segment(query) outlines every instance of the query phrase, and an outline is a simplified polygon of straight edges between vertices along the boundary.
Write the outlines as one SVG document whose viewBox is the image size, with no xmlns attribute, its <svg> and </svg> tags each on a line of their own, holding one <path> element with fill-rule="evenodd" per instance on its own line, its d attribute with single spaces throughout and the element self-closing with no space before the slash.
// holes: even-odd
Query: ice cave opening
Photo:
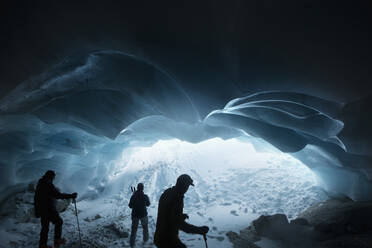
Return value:
<svg viewBox="0 0 372 248">
<path fill-rule="evenodd" d="M 326 193 L 319 186 L 319 180 L 313 172 L 304 164 L 289 154 L 283 153 L 261 139 L 252 137 L 225 139 L 216 138 L 210 139 L 195 144 L 176 139 L 160 140 L 148 147 L 133 147 L 124 149 L 120 157 L 112 162 L 112 168 L 109 177 L 111 192 L 119 192 L 119 199 L 126 199 L 125 195 L 130 195 L 130 186 L 135 186 L 139 182 L 144 182 L 145 190 L 150 197 L 154 210 L 161 193 L 166 189 L 175 184 L 177 177 L 182 174 L 187 173 L 194 179 L 195 187 L 191 187 L 185 197 L 185 211 L 209 222 L 217 222 L 219 226 L 231 226 L 246 222 L 248 217 L 264 214 L 284 213 L 291 219 L 311 205 L 327 199 Z"/>
<path fill-rule="evenodd" d="M 232 247 L 225 235 L 229 231 L 238 232 L 259 216 L 281 213 L 286 214 L 289 219 L 293 219 L 300 213 L 309 207 L 327 199 L 327 195 L 322 188 L 318 186 L 319 182 L 315 174 L 304 164 L 289 154 L 283 153 L 271 145 L 261 139 L 249 136 L 224 140 L 220 138 L 213 138 L 195 144 L 177 139 L 160 140 L 149 146 L 136 146 L 126 147 L 116 159 L 110 162 L 110 171 L 106 188 L 102 193 L 103 197 L 83 200 L 79 203 L 83 209 L 82 215 L 89 220 L 99 213 L 106 221 L 123 219 L 124 226 L 131 226 L 128 217 L 131 211 L 127 206 L 131 194 L 130 186 L 136 186 L 138 182 L 143 182 L 145 187 L 145 193 L 149 195 L 151 204 L 149 209 L 150 229 L 154 233 L 155 227 L 158 201 L 162 192 L 169 187 L 175 184 L 177 178 L 180 174 L 187 173 L 194 179 L 195 187 L 191 187 L 185 196 L 185 205 L 184 212 L 190 216 L 189 222 L 198 225 L 208 225 L 211 229 L 209 236 L 212 237 L 210 244 L 214 247 Z M 181 232 L 181 237 L 186 240 L 188 245 L 200 247 L 200 239 Z"/>
</svg>

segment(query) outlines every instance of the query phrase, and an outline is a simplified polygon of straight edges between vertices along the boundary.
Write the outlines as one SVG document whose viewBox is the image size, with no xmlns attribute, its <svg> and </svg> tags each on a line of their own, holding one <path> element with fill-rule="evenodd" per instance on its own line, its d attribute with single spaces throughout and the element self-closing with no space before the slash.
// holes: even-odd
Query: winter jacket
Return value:
<svg viewBox="0 0 372 248">
<path fill-rule="evenodd" d="M 183 203 L 184 195 L 177 191 L 176 187 L 172 187 L 164 191 L 159 200 L 158 212 L 155 235 L 154 236 L 154 244 L 158 247 L 185 247 L 178 237 L 179 229 L 187 233 L 199 233 L 199 227 L 189 224 L 185 222 L 185 214 L 183 214 Z"/>
<path fill-rule="evenodd" d="M 142 218 L 146 216 L 147 216 L 147 211 L 146 206 L 147 208 L 150 204 L 149 198 L 145 193 L 144 195 L 143 191 L 138 190 L 134 192 L 130 199 L 130 201 L 128 206 L 131 208 L 132 208 L 132 217 L 138 218 Z"/>
<path fill-rule="evenodd" d="M 45 215 L 49 215 L 53 213 L 57 212 L 56 207 L 56 199 L 62 199 L 73 198 L 73 194 L 66 194 L 60 193 L 58 189 L 53 185 L 52 181 L 47 179 L 48 178 L 42 177 L 38 182 L 35 193 L 34 198 L 35 213 L 36 217 L 39 217 Z"/>
</svg>

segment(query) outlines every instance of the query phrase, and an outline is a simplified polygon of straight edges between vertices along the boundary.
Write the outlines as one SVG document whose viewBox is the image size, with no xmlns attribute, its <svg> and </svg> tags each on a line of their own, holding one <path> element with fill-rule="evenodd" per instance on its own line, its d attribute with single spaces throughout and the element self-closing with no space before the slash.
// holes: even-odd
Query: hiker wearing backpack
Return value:
<svg viewBox="0 0 372 248">
<path fill-rule="evenodd" d="M 147 242 L 149 238 L 148 227 L 148 223 L 147 208 L 150 204 L 149 198 L 143 191 L 145 186 L 141 183 L 139 183 L 137 187 L 137 189 L 133 194 L 130 199 L 129 206 L 132 210 L 132 222 L 130 240 L 130 247 L 134 247 L 135 243 L 136 235 L 139 222 L 140 220 L 143 230 L 143 242 Z"/>
<path fill-rule="evenodd" d="M 58 189 L 53 185 L 53 181 L 56 175 L 54 171 L 48 170 L 44 175 L 38 182 L 36 189 L 34 198 L 35 214 L 37 218 L 41 217 L 41 230 L 40 235 L 39 248 L 53 248 L 47 245 L 48 234 L 49 230 L 49 223 L 51 222 L 55 225 L 54 240 L 54 247 L 57 248 L 62 244 L 66 244 L 66 239 L 61 237 L 62 231 L 62 227 L 63 221 L 58 212 L 56 208 L 56 199 L 67 199 L 71 198 L 75 199 L 77 197 L 77 193 L 69 194 L 60 193 Z"/>
</svg>

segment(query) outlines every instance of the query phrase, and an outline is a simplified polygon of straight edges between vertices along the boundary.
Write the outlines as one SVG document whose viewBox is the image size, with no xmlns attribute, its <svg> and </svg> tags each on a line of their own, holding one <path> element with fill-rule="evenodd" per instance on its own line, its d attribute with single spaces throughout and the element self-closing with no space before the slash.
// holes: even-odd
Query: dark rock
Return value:
<svg viewBox="0 0 372 248">
<path fill-rule="evenodd" d="M 126 229 L 121 225 L 118 223 L 113 223 L 104 227 L 109 228 L 107 229 L 111 230 L 120 238 L 125 238 L 129 237 L 129 233 L 127 229 Z"/>
<path fill-rule="evenodd" d="M 262 236 L 272 241 L 279 242 L 281 247 L 292 248 L 314 248 L 372 248 L 372 203 L 362 202 L 354 202 L 347 199 L 332 199 L 328 201 L 312 207 L 300 214 L 298 218 L 288 223 L 287 217 L 282 214 L 278 214 L 271 216 L 261 216 L 252 222 L 252 226 L 241 231 L 239 235 L 233 232 L 226 233 L 235 247 L 252 247 L 243 245 L 245 241 L 254 242 Z"/>
<path fill-rule="evenodd" d="M 230 231 L 231 232 L 227 232 L 226 235 L 231 243 L 232 243 L 234 248 L 261 248 L 258 246 L 257 245 L 234 232 Z"/>
<path fill-rule="evenodd" d="M 261 216 L 256 220 L 253 221 L 253 225 L 257 233 L 262 236 L 269 236 L 267 237 L 275 236 L 278 231 L 280 232 L 281 228 L 288 227 L 289 225 L 287 217 L 283 214 L 274 214 L 276 215 L 268 216 Z"/>
<path fill-rule="evenodd" d="M 96 214 L 92 220 L 97 220 L 103 217 L 100 216 L 102 215 L 97 214 Z"/>
<path fill-rule="evenodd" d="M 319 248 L 370 248 L 372 247 L 371 236 L 372 238 L 372 233 L 365 233 L 367 234 L 348 235 L 342 236 L 332 239 L 327 240 L 323 242 L 319 245 Z"/>
<path fill-rule="evenodd" d="M 296 225 L 309 226 L 310 226 L 310 224 L 306 219 L 302 218 L 298 218 L 293 220 L 289 223 L 292 225 L 292 224 Z"/>
<path fill-rule="evenodd" d="M 103 217 L 100 216 L 102 215 L 97 214 L 92 218 L 87 218 L 89 217 L 84 218 L 85 221 L 90 222 L 97 220 Z"/>
<path fill-rule="evenodd" d="M 249 226 L 249 227 L 242 230 L 240 230 L 240 236 L 243 238 L 252 242 L 256 242 L 260 240 L 261 239 L 258 235 L 255 229 L 251 226 Z"/>
<path fill-rule="evenodd" d="M 314 240 L 314 236 L 313 227 L 309 226 L 307 221 L 300 219 L 289 224 L 287 218 L 284 214 L 277 214 L 272 216 L 261 216 L 256 220 L 252 223 L 258 235 L 274 240 L 280 241 L 288 247 L 314 247 L 314 242 L 311 241 Z"/>
<path fill-rule="evenodd" d="M 332 199 L 309 209 L 302 213 L 300 217 L 309 220 L 310 225 L 314 226 L 314 229 L 321 234 L 323 240 L 349 234 L 354 234 L 372 231 L 372 203 L 347 201 L 344 201 Z"/>
</svg>

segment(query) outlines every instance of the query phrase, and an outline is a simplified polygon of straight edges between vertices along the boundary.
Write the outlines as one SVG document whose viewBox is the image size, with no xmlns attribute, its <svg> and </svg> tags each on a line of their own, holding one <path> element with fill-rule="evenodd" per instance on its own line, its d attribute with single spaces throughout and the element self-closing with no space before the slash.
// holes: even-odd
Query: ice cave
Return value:
<svg viewBox="0 0 372 248">
<path fill-rule="evenodd" d="M 165 72 L 153 64 L 132 55 L 114 51 L 97 51 L 84 56 L 67 59 L 38 76 L 24 82 L 0 101 L 1 145 L 1 238 L 14 247 L 31 247 L 37 245 L 37 239 L 23 236 L 37 236 L 39 228 L 38 221 L 33 215 L 33 189 L 38 179 L 48 170 L 54 170 L 57 174 L 55 184 L 65 192 L 79 192 L 78 202 L 84 243 L 90 247 L 124 247 L 128 245 L 127 235 L 130 227 L 130 210 L 127 206 L 131 193 L 131 187 L 142 181 L 150 198 L 149 219 L 150 232 L 154 233 L 158 198 L 165 189 L 175 184 L 178 175 L 187 173 L 194 179 L 195 185 L 185 196 L 185 212 L 190 213 L 190 220 L 197 224 L 207 223 L 211 229 L 208 235 L 210 247 L 233 247 L 227 236 L 244 228 L 252 221 L 262 215 L 285 214 L 289 220 L 293 220 L 308 208 L 332 198 L 345 198 L 355 201 L 370 201 L 372 193 L 370 157 L 366 156 L 366 150 L 355 150 L 354 141 L 360 144 L 361 140 L 353 140 L 346 125 L 353 124 L 348 118 L 353 109 L 353 105 L 345 105 L 314 96 L 284 91 L 272 91 L 260 92 L 229 100 L 223 108 L 214 110 L 202 117 L 182 87 Z M 73 247 L 78 246 L 72 204 L 63 214 L 65 221 L 65 233 L 74 240 Z M 200 237 L 181 235 L 190 247 L 199 247 L 204 244 Z M 271 243 L 263 239 L 256 244 L 268 247 Z"/>
<path fill-rule="evenodd" d="M 45 218 L 36 218 L 35 203 L 39 190 L 39 180 L 48 171 L 52 171 L 51 181 L 60 192 L 67 193 L 55 203 L 62 221 L 56 217 L 49 225 L 48 244 L 58 248 L 109 248 L 129 247 L 160 248 L 155 239 L 161 203 L 167 189 L 176 185 L 180 175 L 186 174 L 191 177 L 183 198 L 177 198 L 177 212 L 183 201 L 182 221 L 203 229 L 204 233 L 186 234 L 177 223 L 181 245 L 167 248 L 372 248 L 372 112 L 370 7 L 358 1 L 339 1 L 335 4 L 324 1 L 243 1 L 239 0 L 221 1 L 114 1 L 6 1 L 0 11 L 0 232 L 0 248 L 50 248 L 41 241 L 41 233 L 45 233 Z M 147 208 L 149 239 L 140 223 L 134 243 L 131 239 L 133 225 L 130 199 L 136 194 L 132 189 L 142 182 L 150 203 Z M 66 244 L 57 235 L 60 224 Z"/>
</svg>

